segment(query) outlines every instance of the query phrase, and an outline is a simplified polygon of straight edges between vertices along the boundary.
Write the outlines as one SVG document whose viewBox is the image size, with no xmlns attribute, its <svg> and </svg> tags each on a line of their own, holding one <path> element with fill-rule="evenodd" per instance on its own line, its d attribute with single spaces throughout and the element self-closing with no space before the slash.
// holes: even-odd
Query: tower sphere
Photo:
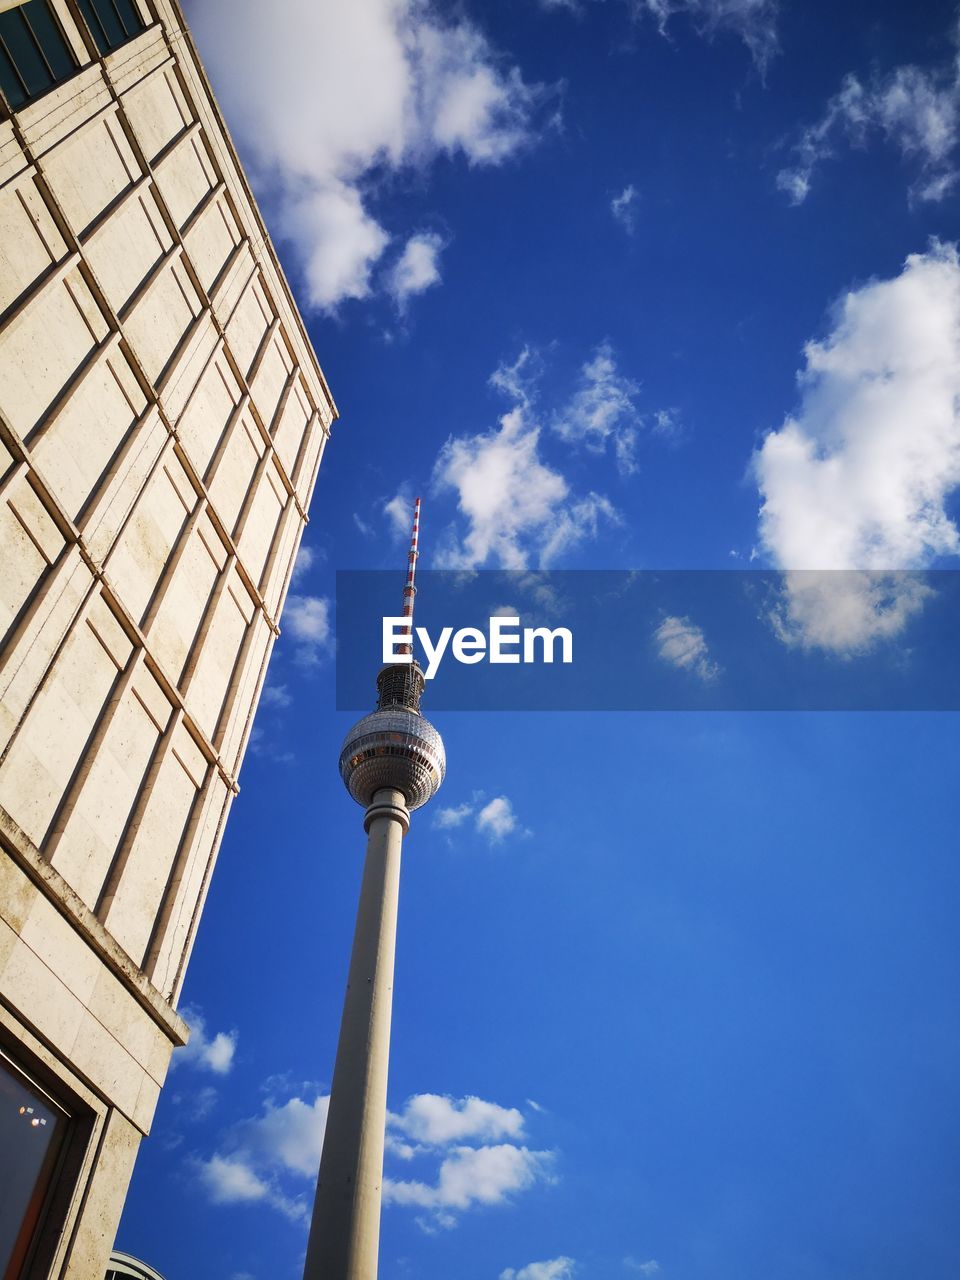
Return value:
<svg viewBox="0 0 960 1280">
<path fill-rule="evenodd" d="M 369 806 L 377 790 L 389 788 L 403 792 L 410 811 L 421 807 L 438 791 L 445 773 L 445 749 L 439 733 L 419 712 L 400 705 L 388 705 L 363 717 L 347 733 L 341 752 L 339 764 L 341 776 L 352 797 L 363 806 Z"/>
</svg>

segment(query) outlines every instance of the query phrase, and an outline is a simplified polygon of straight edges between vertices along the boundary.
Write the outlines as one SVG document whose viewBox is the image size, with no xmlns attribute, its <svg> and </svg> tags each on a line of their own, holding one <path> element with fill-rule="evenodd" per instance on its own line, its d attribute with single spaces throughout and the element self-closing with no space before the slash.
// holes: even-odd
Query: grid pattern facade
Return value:
<svg viewBox="0 0 960 1280">
<path fill-rule="evenodd" d="M 173 1011 L 228 810 L 335 407 L 175 4 L 134 2 L 144 30 L 107 53 L 67 0 L 47 3 L 77 65 L 76 73 L 0 120 L 0 839 L 4 847 L 0 919 L 0 1024 L 58 1071 L 58 1062 L 100 1120 L 117 1110 L 140 1133 L 146 1133 L 171 1050 L 184 1031 Z M 89 1259 L 55 1273 L 82 1275 Z"/>
</svg>

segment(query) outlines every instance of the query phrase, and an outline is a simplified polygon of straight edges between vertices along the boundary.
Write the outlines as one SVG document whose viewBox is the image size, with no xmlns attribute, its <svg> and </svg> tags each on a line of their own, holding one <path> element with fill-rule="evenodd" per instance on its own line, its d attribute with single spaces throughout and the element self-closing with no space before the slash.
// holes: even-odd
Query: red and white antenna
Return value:
<svg viewBox="0 0 960 1280">
<path fill-rule="evenodd" d="M 418 556 L 419 524 L 421 500 L 418 496 L 414 503 L 413 524 L 410 549 L 408 555 L 408 565 L 407 576 L 403 591 L 403 603 L 402 616 L 408 620 L 410 639 L 398 648 L 399 654 L 412 655 L 412 643 L 414 600 L 416 594 L 415 579 L 416 563 Z"/>
</svg>

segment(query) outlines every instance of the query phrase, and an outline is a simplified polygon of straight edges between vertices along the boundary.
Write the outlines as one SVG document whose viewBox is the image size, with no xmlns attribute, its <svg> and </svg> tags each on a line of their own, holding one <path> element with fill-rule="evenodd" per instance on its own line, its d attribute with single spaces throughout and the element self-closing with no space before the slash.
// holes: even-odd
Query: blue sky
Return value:
<svg viewBox="0 0 960 1280">
<path fill-rule="evenodd" d="M 960 271 L 956 251 L 960 150 L 957 14 L 952 4 L 739 0 L 520 0 L 505 2 L 192 0 L 186 12 L 342 411 L 316 489 L 305 545 L 183 994 L 195 1037 L 176 1062 L 140 1157 L 117 1243 L 169 1275 L 264 1280 L 300 1275 L 363 854 L 362 814 L 343 792 L 335 762 L 351 716 L 334 711 L 334 571 L 396 566 L 399 593 L 409 498 L 422 493 L 424 568 L 818 569 L 956 568 L 960 438 Z M 383 1280 L 747 1280 L 954 1279 L 960 1269 L 958 948 L 957 723 L 951 714 L 440 713 L 435 718 L 448 746 L 448 779 L 405 842 L 381 1268 Z M 891 586 L 881 611 L 861 595 L 832 602 L 786 578 L 781 637 L 848 666 L 906 651 L 929 602 Z M 691 608 L 651 641 L 669 679 L 707 680 L 715 660 L 708 623 Z"/>
</svg>

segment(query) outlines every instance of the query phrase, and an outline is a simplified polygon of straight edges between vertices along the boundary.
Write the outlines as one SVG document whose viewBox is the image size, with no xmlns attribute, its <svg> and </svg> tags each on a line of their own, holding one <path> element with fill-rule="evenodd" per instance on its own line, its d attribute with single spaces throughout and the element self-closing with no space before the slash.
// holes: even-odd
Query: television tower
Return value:
<svg viewBox="0 0 960 1280">
<path fill-rule="evenodd" d="M 411 660 L 383 666 L 377 677 L 377 709 L 357 722 L 346 735 L 339 759 L 340 774 L 351 796 L 365 807 L 364 829 L 369 837 L 303 1280 L 375 1280 L 377 1274 L 391 1013 L 402 838 L 409 829 L 410 812 L 426 803 L 438 791 L 445 773 L 445 752 L 440 734 L 419 712 L 425 676 L 411 654 L 420 504 L 416 498 L 402 613 L 409 620 L 410 641 L 399 648 Z"/>
</svg>

